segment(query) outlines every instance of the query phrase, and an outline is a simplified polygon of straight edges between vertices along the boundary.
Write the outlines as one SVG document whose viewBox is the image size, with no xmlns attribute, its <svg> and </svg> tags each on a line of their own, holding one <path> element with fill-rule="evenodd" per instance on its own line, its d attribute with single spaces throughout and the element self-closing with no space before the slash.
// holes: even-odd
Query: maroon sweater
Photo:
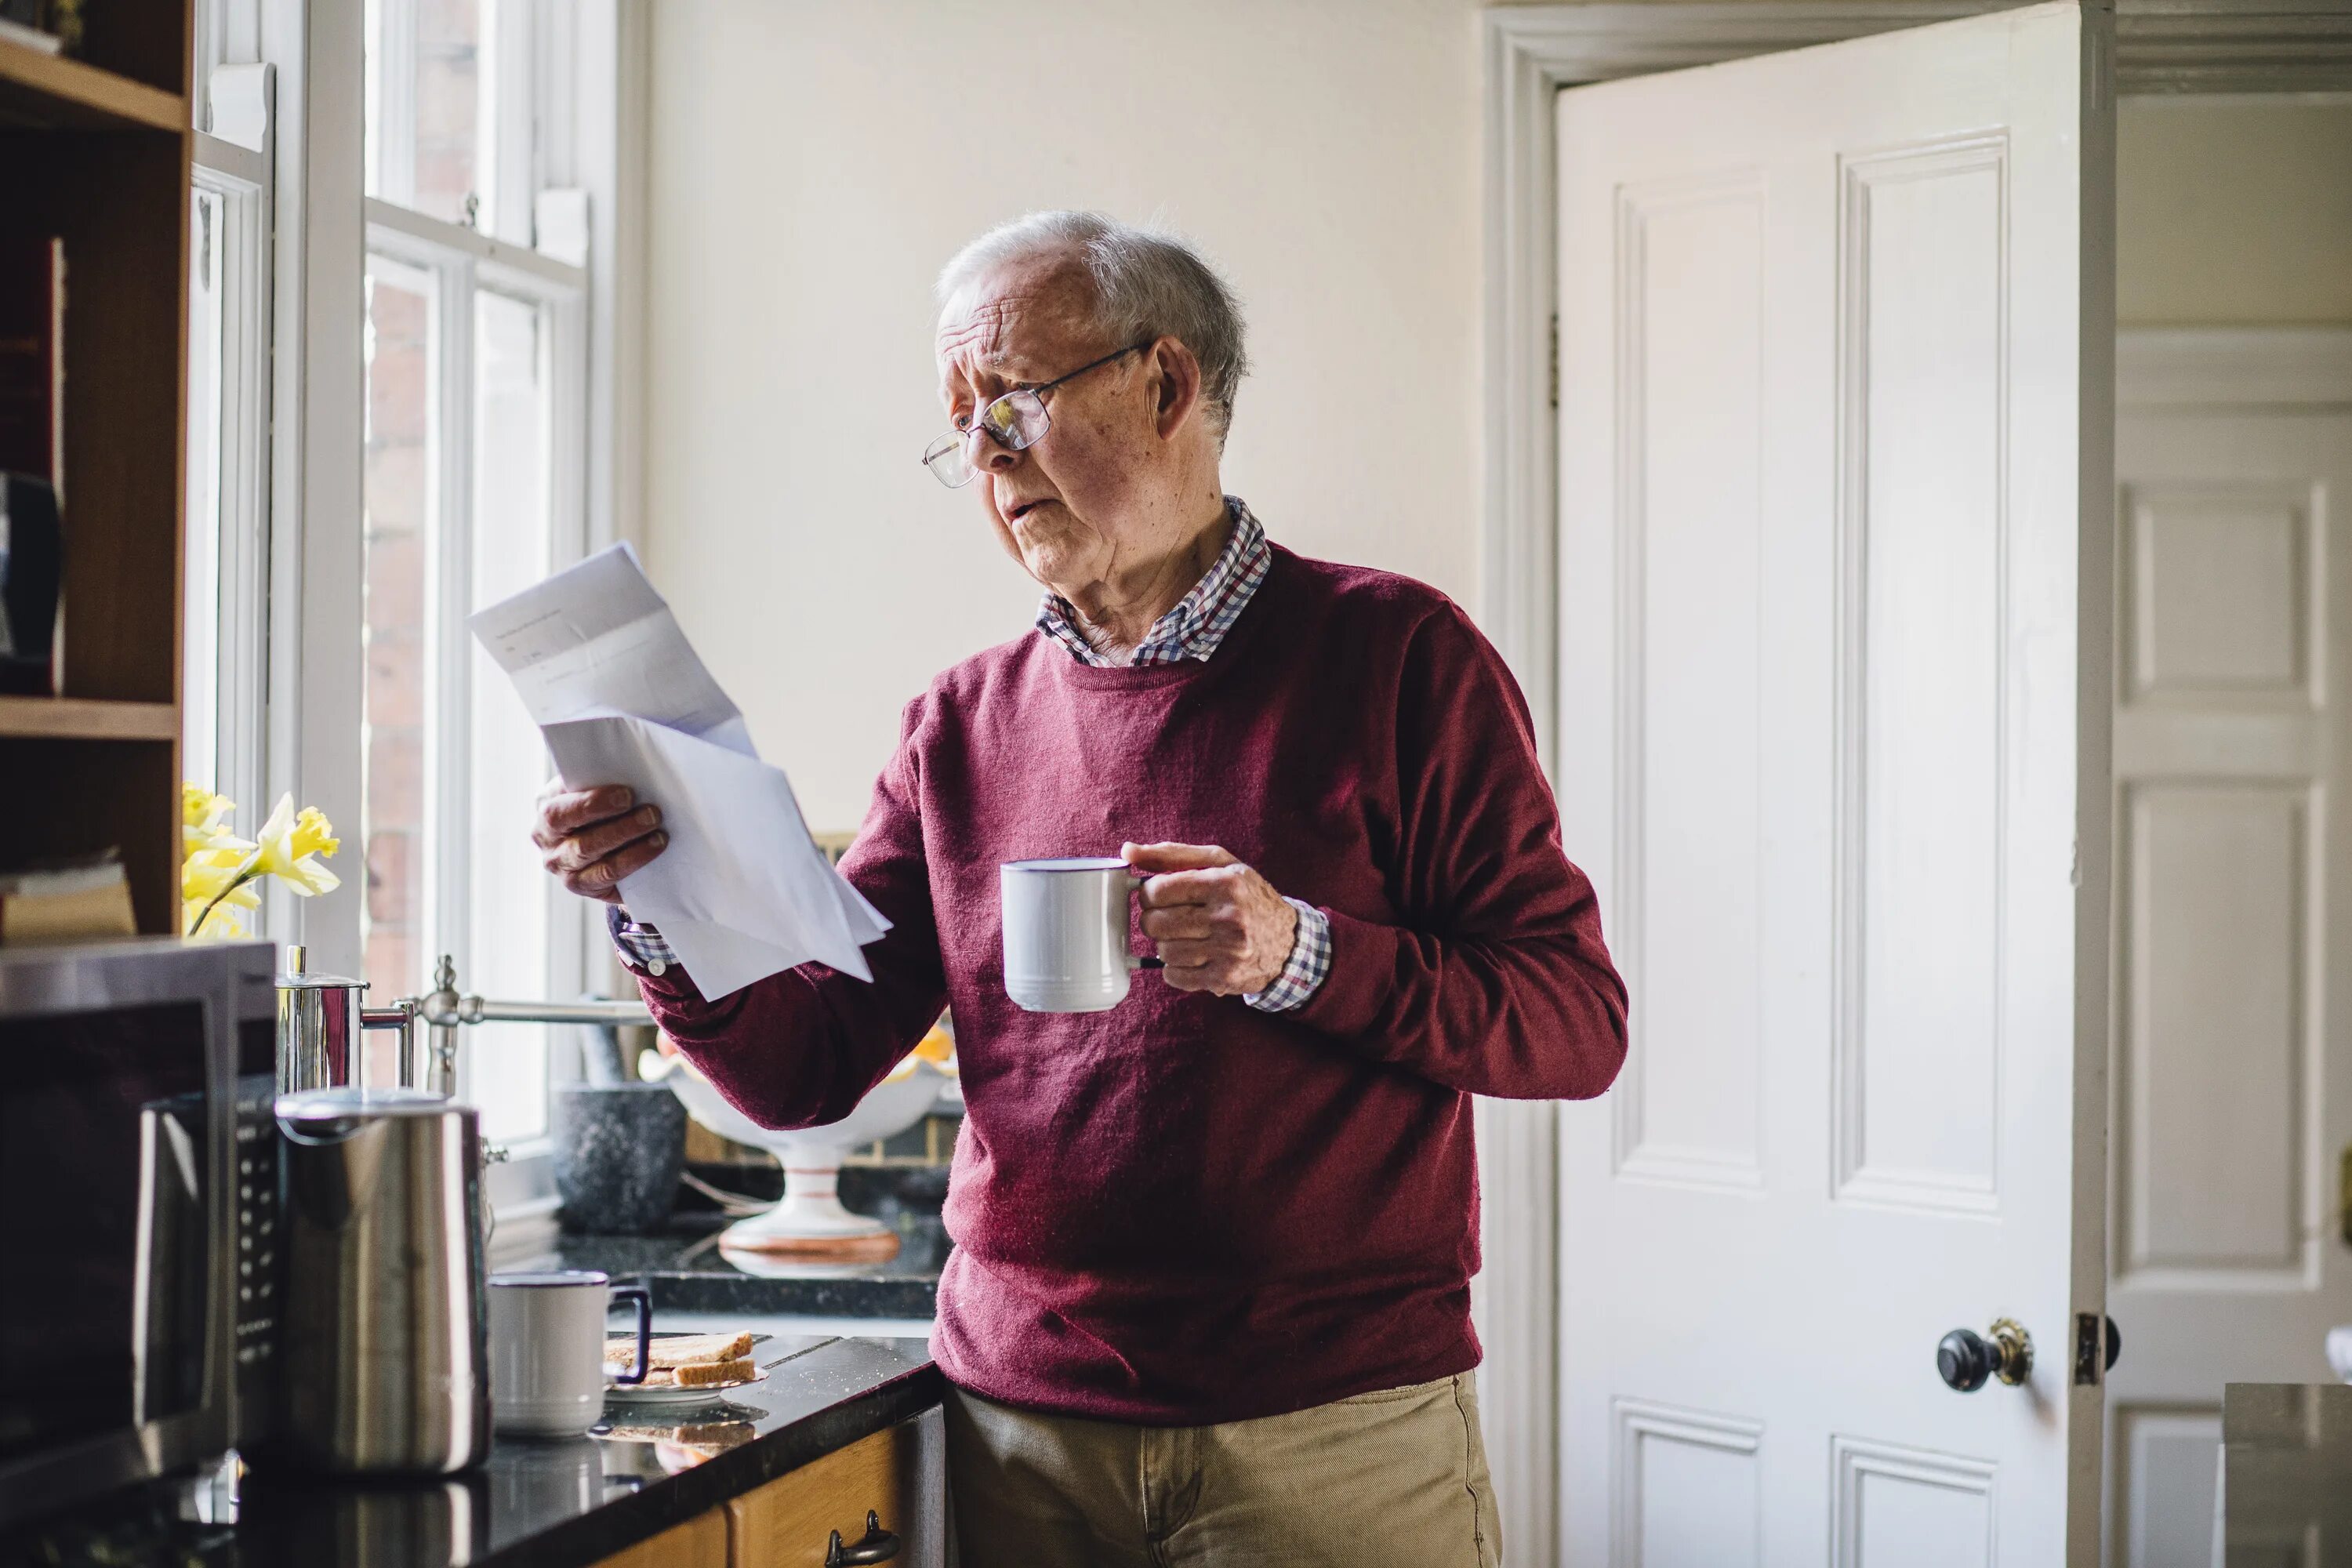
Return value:
<svg viewBox="0 0 2352 1568">
<path fill-rule="evenodd" d="M 956 1245 L 940 1282 L 933 1355 L 956 1384 L 1013 1405 L 1149 1425 L 1192 1425 L 1262 1416 L 1465 1371 L 1480 1360 L 1468 1305 L 1479 1250 L 1471 1095 L 1586 1099 L 1607 1089 L 1623 1058 L 1625 992 L 1606 954 L 1591 884 L 1567 859 L 1523 700 L 1498 656 L 1448 598 L 1407 578 L 1301 558 L 1276 546 L 1268 576 L 1212 660 L 1139 668 L 1089 668 L 1034 633 L 960 663 L 916 700 L 843 871 L 895 925 L 868 952 L 874 984 L 810 963 L 708 1005 L 678 967 L 639 983 L 659 1022 L 729 1098 L 763 1125 L 816 1125 L 845 1116 L 950 1005 L 967 1105 L 944 1217 Z M 1027 1014 L 1003 993 L 997 867 L 1027 857 L 1116 854 L 1122 840 L 1219 844 L 1331 918 L 1331 969 L 1303 1008 L 1277 1016 L 1139 974 L 1125 1004 L 1098 1014 Z"/>
</svg>

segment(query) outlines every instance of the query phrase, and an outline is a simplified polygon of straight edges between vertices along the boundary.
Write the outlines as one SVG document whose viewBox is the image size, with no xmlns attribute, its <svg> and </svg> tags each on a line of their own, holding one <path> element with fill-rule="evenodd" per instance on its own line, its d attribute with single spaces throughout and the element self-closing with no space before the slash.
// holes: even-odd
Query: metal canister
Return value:
<svg viewBox="0 0 2352 1568">
<path fill-rule="evenodd" d="M 360 1007 L 367 983 L 351 978 L 306 973 L 304 948 L 297 944 L 288 949 L 288 971 L 278 976 L 277 1038 L 278 1090 L 280 1094 L 360 1086 L 364 1081 Z"/>
<path fill-rule="evenodd" d="M 288 948 L 287 971 L 278 976 L 277 1085 L 279 1094 L 363 1086 L 366 1079 L 362 1032 L 371 1029 L 395 1030 L 401 1035 L 395 1048 L 395 1073 L 402 1087 L 415 1083 L 414 1024 L 417 1010 L 414 1001 L 405 999 L 384 1008 L 368 1008 L 362 1004 L 369 983 L 352 978 L 307 973 L 305 949 L 298 943 Z"/>
<path fill-rule="evenodd" d="M 477 1110 L 421 1089 L 345 1089 L 290 1094 L 277 1103 L 287 1199 L 286 1292 L 281 1357 L 281 1454 L 304 1468 L 345 1474 L 447 1474 L 478 1465 L 490 1445 L 480 1171 L 482 1152 Z"/>
</svg>

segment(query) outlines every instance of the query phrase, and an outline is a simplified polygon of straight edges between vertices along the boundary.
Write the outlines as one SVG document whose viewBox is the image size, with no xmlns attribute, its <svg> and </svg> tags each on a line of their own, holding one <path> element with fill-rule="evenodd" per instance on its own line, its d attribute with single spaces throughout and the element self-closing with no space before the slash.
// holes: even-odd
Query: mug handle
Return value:
<svg viewBox="0 0 2352 1568">
<path fill-rule="evenodd" d="M 1127 965 L 1129 970 L 1159 970 L 1164 967 L 1163 961 L 1155 955 L 1139 955 L 1130 952 L 1126 955 Z M 1149 878 L 1130 873 L 1129 877 L 1129 892 L 1130 899 L 1143 888 Z"/>
<path fill-rule="evenodd" d="M 635 1355 L 632 1372 L 623 1373 L 614 1379 L 616 1384 L 635 1385 L 643 1384 L 649 1370 L 650 1339 L 650 1299 L 648 1289 L 639 1287 L 616 1287 L 610 1291 L 610 1299 L 614 1302 L 627 1302 L 635 1307 L 636 1318 L 635 1334 L 636 1343 Z"/>
</svg>

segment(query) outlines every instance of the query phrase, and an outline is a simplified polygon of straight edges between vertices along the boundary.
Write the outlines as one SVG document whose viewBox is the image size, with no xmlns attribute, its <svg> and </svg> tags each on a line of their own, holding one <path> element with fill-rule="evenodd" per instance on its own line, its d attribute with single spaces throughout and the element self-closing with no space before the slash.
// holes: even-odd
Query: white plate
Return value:
<svg viewBox="0 0 2352 1568">
<path fill-rule="evenodd" d="M 719 1402 L 731 1393 L 764 1382 L 767 1374 L 763 1368 L 750 1378 L 685 1386 L 607 1384 L 605 1391 L 607 1405 L 632 1407 L 672 1407 Z"/>
</svg>

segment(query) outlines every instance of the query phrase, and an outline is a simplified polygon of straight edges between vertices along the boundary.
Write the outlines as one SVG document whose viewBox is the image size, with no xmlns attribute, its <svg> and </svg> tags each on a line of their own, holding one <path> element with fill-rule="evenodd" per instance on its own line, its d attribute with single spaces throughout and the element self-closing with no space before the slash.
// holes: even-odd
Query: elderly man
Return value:
<svg viewBox="0 0 2352 1568">
<path fill-rule="evenodd" d="M 817 1125 L 844 1116 L 950 1005 L 967 1101 L 945 1218 L 957 1245 L 940 1281 L 933 1353 L 948 1379 L 950 1478 L 964 1559 L 975 1564 L 1494 1564 L 1500 1548 L 1470 1373 L 1481 1358 L 1468 1308 L 1477 1254 L 1472 1095 L 1583 1099 L 1607 1089 L 1624 1054 L 1624 1005 L 1587 879 L 1567 860 L 1523 700 L 1500 659 L 1454 603 L 1412 580 L 1291 554 L 1220 484 L 1219 461 L 1244 364 L 1242 321 L 1227 288 L 1190 248 L 1090 214 L 1029 216 L 975 240 L 943 272 L 937 354 L 950 426 L 923 459 L 948 486 L 971 485 L 997 540 L 1046 589 L 1034 630 L 954 666 L 913 701 L 843 873 L 895 924 L 870 950 L 872 985 L 811 963 L 709 1003 L 649 931 L 614 910 L 614 936 L 662 1026 L 733 1101 L 766 1125 Z M 1108 1013 L 1024 1013 L 1003 993 L 998 865 L 1113 847 L 1143 874 L 1140 927 L 1166 966 Z M 604 900 L 663 847 L 657 806 L 614 789 L 550 790 L 537 835 L 549 866 L 573 891 Z"/>
</svg>

